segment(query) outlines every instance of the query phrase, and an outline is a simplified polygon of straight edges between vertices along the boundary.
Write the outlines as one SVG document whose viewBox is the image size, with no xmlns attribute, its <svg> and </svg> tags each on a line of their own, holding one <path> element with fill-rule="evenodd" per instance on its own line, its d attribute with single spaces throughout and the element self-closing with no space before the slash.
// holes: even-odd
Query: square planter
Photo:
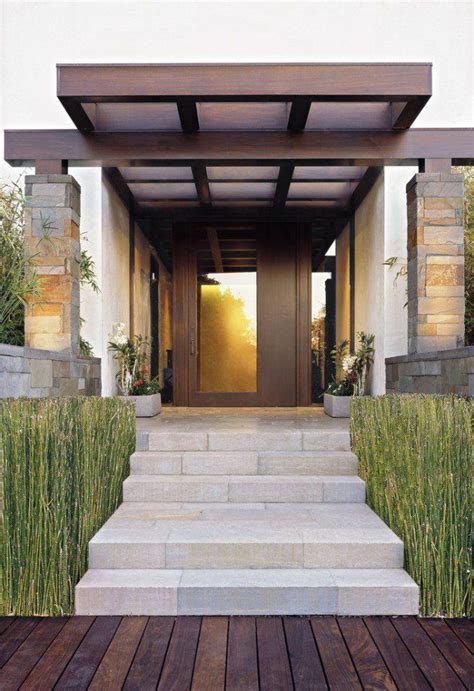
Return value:
<svg viewBox="0 0 474 691">
<path fill-rule="evenodd" d="M 338 418 L 350 418 L 350 403 L 353 396 L 337 396 L 326 393 L 324 395 L 324 409 L 327 415 Z"/>
<path fill-rule="evenodd" d="M 151 394 L 152 395 L 135 396 L 131 395 L 127 396 L 119 396 L 120 399 L 132 401 L 135 403 L 136 417 L 151 417 L 155 416 L 161 412 L 161 393 Z"/>
</svg>

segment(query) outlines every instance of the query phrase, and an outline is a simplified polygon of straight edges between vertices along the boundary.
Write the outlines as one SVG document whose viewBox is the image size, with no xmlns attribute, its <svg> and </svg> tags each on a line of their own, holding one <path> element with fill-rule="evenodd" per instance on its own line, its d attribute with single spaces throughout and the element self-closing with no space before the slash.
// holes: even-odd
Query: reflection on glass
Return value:
<svg viewBox="0 0 474 691">
<path fill-rule="evenodd" d="M 256 339 L 257 317 L 256 272 L 228 272 L 207 274 L 198 276 L 198 334 L 199 390 L 203 392 L 255 392 L 257 387 L 257 346 Z"/>
</svg>

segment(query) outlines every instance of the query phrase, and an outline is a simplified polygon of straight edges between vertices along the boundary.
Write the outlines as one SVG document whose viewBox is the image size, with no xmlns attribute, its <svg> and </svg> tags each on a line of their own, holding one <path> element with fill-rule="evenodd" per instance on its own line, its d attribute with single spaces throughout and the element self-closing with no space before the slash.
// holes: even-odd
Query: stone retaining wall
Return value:
<svg viewBox="0 0 474 691">
<path fill-rule="evenodd" d="M 16 397 L 36 397 L 94 395 L 101 396 L 101 358 L 88 358 L 59 352 L 16 346 L 0 344 L 0 398 Z"/>
<path fill-rule="evenodd" d="M 386 383 L 387 393 L 413 393 L 444 394 L 453 393 L 474 396 L 474 346 L 456 349 L 386 358 Z"/>
</svg>

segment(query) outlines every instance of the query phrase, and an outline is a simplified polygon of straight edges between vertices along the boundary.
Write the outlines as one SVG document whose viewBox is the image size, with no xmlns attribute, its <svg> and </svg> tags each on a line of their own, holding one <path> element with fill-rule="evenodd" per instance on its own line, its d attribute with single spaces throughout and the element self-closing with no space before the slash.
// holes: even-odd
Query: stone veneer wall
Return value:
<svg viewBox="0 0 474 691">
<path fill-rule="evenodd" d="M 453 393 L 474 396 L 474 346 L 428 353 L 405 355 L 386 359 L 386 383 L 387 393 L 412 393 L 445 394 Z"/>
<path fill-rule="evenodd" d="M 90 358 L 59 352 L 9 345 L 0 344 L 0 398 L 15 397 L 37 397 L 60 396 L 101 395 L 101 358 Z"/>
</svg>

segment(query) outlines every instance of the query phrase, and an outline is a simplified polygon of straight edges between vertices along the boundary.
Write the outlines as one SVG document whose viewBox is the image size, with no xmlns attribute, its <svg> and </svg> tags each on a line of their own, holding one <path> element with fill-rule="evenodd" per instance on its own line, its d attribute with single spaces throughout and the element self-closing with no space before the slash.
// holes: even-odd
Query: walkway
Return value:
<svg viewBox="0 0 474 691">
<path fill-rule="evenodd" d="M 358 689 L 429 689 L 454 691 L 471 687 L 473 678 L 474 623 L 463 620 L 370 617 L 366 618 L 302 617 L 244 617 L 240 618 L 160 617 L 76 617 L 72 618 L 23 619 L 0 618 L 0 687 L 3 691 L 63 689 L 113 691 L 120 689 L 143 691 L 151 689 L 186 691 L 257 690 L 279 691 L 313 689 L 353 690 Z"/>
</svg>

